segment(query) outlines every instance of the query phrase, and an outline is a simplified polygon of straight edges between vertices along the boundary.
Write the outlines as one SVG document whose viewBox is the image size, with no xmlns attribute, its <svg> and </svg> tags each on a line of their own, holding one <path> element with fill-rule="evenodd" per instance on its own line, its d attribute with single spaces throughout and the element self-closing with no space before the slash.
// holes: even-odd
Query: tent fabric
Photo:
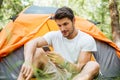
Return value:
<svg viewBox="0 0 120 80">
<path fill-rule="evenodd" d="M 9 22 L 5 28 L 0 32 L 0 58 L 2 58 L 2 59 L 0 63 L 0 79 L 4 78 L 6 80 L 5 78 L 6 76 L 4 75 L 8 74 L 7 79 L 15 80 L 16 76 L 19 74 L 20 66 L 21 66 L 24 59 L 23 56 L 23 52 L 24 50 L 21 46 L 23 47 L 24 44 L 30 40 L 39 36 L 43 36 L 46 33 L 53 30 L 58 30 L 57 23 L 56 25 L 55 21 L 50 19 L 56 9 L 53 9 L 51 13 L 49 8 L 45 8 L 49 10 L 45 10 L 48 11 L 47 14 L 41 13 L 39 10 L 40 8 L 36 6 L 32 6 L 28 8 L 27 8 L 19 14 L 17 18 L 13 21 Z M 119 66 L 120 60 L 119 61 L 120 54 L 120 50 L 112 41 L 107 38 L 106 37 L 96 26 L 85 19 L 81 18 L 76 16 L 76 24 L 75 24 L 77 28 L 89 34 L 95 38 L 97 45 L 98 52 L 94 54 L 95 57 L 101 67 L 101 71 L 104 76 L 110 77 L 119 76 L 120 74 L 120 70 Z M 20 62 L 18 61 L 22 62 L 16 66 L 19 66 L 16 68 L 10 64 L 14 64 L 14 62 Z M 12 74 L 7 73 L 9 69 L 12 69 L 14 71 L 10 73 Z M 14 76 L 10 75 L 13 74 L 14 74 Z M 109 69 L 108 67 L 109 65 Z M 113 68 L 114 66 L 114 70 Z"/>
<path fill-rule="evenodd" d="M 96 60 L 100 65 L 100 71 L 102 76 L 105 77 L 116 77 L 114 76 L 120 77 L 120 59 L 118 57 L 114 48 L 110 46 L 106 43 L 99 40 L 95 40 L 97 45 L 97 52 L 96 52 L 93 54 Z"/>
<path fill-rule="evenodd" d="M 95 57 L 97 62 L 100 64 L 100 68 L 101 76 L 97 79 L 99 80 L 104 80 L 104 77 L 105 78 L 115 77 L 119 77 L 120 75 L 120 60 L 115 53 L 116 53 L 114 48 L 105 43 L 102 42 L 98 40 L 96 40 L 97 47 L 98 51 L 95 53 L 94 54 Z M 24 58 L 24 54 L 23 56 L 24 50 L 24 46 L 20 46 L 22 47 L 18 48 L 12 52 L 12 53 L 5 57 L 4 57 L 0 63 L 0 79 L 3 80 L 16 80 L 19 74 L 22 63 L 23 65 Z M 105 79 L 105 80 L 111 80 L 109 79 Z M 101 78 L 102 76 L 102 79 Z"/>
<path fill-rule="evenodd" d="M 82 19 L 78 17 L 76 19 L 76 24 L 77 28 L 84 32 L 88 33 L 89 34 L 95 38 L 96 39 L 107 43 L 115 49 L 116 49 L 116 54 L 117 52 L 118 57 L 120 57 L 120 49 L 117 45 L 116 47 L 116 44 L 106 37 L 95 25 L 84 19 Z"/>
<path fill-rule="evenodd" d="M 7 56 L 2 59 L 0 63 L 0 80 L 17 80 L 21 67 L 24 61 L 24 56 L 23 51 L 24 53 L 24 48 L 22 45 L 21 47 L 17 49 Z"/>
<path fill-rule="evenodd" d="M 101 76 L 96 79 L 99 80 L 110 80 L 111 77 L 119 77 L 120 75 L 120 60 L 115 53 L 116 53 L 114 48 L 108 45 L 107 43 L 99 41 L 100 40 L 96 40 L 97 47 L 98 51 L 94 53 L 95 58 L 96 60 L 100 65 L 100 70 Z M 19 74 L 22 63 L 23 65 L 24 58 L 24 54 L 23 56 L 24 50 L 24 46 L 20 46 L 22 47 L 18 48 L 12 52 L 12 53 L 5 57 L 4 57 L 0 63 L 0 79 L 3 80 L 16 80 Z"/>
<path fill-rule="evenodd" d="M 34 6 L 30 6 L 30 7 L 23 11 L 23 13 L 28 14 L 32 13 L 33 14 L 54 14 L 57 9 L 58 8 L 52 7 L 44 7 Z"/>
<path fill-rule="evenodd" d="M 44 35 L 44 34 L 50 30 L 55 30 L 58 28 L 56 27 L 57 28 L 53 27 L 49 28 L 48 26 L 53 26 L 52 24 L 56 23 L 54 22 L 50 20 L 49 21 L 49 16 L 47 15 L 37 15 L 29 14 L 27 15 L 22 15 L 19 17 L 13 22 L 12 21 L 1 31 L 0 36 L 0 57 L 3 57 L 9 54 L 9 52 L 10 52 L 23 45 L 28 41 L 33 38 Z"/>
<path fill-rule="evenodd" d="M 58 30 L 57 24 L 56 24 L 54 20 L 50 20 L 50 18 L 52 14 L 22 14 L 17 17 L 17 18 L 14 22 L 12 21 L 1 31 L 0 36 L 0 56 L 1 58 L 8 55 L 10 52 L 23 45 L 28 41 L 36 37 L 41 36 L 50 31 L 54 30 Z M 96 39 L 100 40 L 107 43 L 111 46 L 116 49 L 118 57 L 120 57 L 120 50 L 112 41 L 105 37 L 103 33 L 93 24 L 86 20 L 79 17 L 76 17 L 76 27 L 82 31 L 83 31 L 91 35 Z"/>
</svg>

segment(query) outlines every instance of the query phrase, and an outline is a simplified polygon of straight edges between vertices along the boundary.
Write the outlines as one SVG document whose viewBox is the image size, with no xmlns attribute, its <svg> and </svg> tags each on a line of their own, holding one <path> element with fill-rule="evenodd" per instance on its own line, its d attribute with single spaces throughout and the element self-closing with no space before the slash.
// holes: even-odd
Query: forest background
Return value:
<svg viewBox="0 0 120 80">
<path fill-rule="evenodd" d="M 120 46 L 120 19 L 119 21 L 120 15 L 120 0 L 0 0 L 0 30 L 2 30 L 5 26 L 11 19 L 14 16 L 18 15 L 22 10 L 31 5 L 43 6 L 58 7 L 67 6 L 73 9 L 73 10 L 75 14 L 76 15 L 92 21 L 96 23 L 98 23 L 97 26 L 108 38 L 112 40 L 119 46 Z"/>
</svg>

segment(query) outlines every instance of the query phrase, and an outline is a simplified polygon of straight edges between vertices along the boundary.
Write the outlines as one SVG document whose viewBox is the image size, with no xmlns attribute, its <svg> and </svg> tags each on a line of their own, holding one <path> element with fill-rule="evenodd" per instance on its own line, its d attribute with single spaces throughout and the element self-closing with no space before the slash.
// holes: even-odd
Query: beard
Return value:
<svg viewBox="0 0 120 80">
<path fill-rule="evenodd" d="M 69 32 L 69 30 L 66 30 L 62 31 L 63 36 L 67 38 L 70 38 L 73 33 L 75 29 L 75 27 L 73 25 L 72 28 Z"/>
</svg>

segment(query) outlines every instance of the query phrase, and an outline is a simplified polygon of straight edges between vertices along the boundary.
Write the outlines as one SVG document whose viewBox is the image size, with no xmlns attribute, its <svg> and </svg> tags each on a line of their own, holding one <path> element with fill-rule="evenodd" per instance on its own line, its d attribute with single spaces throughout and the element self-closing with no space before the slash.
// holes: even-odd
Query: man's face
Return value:
<svg viewBox="0 0 120 80">
<path fill-rule="evenodd" d="M 64 37 L 69 38 L 73 32 L 74 30 L 74 19 L 72 22 L 71 20 L 67 18 L 62 18 L 64 19 L 61 19 L 57 20 L 59 19 L 55 20 L 58 26 L 61 31 L 61 33 L 62 33 Z"/>
</svg>

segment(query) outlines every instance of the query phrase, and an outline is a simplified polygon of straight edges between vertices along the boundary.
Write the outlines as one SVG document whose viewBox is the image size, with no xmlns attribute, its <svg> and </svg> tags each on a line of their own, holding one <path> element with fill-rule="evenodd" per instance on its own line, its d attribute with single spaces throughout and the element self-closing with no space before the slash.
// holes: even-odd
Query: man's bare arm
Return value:
<svg viewBox="0 0 120 80">
<path fill-rule="evenodd" d="M 73 73 L 79 73 L 81 71 L 85 64 L 91 60 L 91 57 L 92 53 L 90 52 L 81 52 L 79 56 L 78 62 L 75 64 L 68 62 L 66 62 L 66 69 L 69 69 L 67 70 Z"/>
<path fill-rule="evenodd" d="M 32 59 L 36 49 L 37 48 L 47 45 L 47 43 L 44 38 L 40 37 L 39 37 L 37 38 L 36 38 L 32 40 L 27 43 L 26 44 L 24 47 L 24 53 L 25 61 L 29 61 L 32 62 Z"/>
<path fill-rule="evenodd" d="M 44 38 L 40 37 L 37 38 L 32 40 L 27 43 L 26 44 L 24 47 L 24 56 L 25 60 L 22 66 L 20 74 L 24 75 L 20 77 L 23 78 L 24 76 L 25 80 L 29 80 L 31 77 L 33 73 L 33 67 L 32 69 L 33 64 L 32 66 L 33 62 L 32 64 L 34 54 L 37 48 L 40 47 L 47 45 L 47 43 Z M 18 78 L 18 80 L 19 80 L 19 79 Z"/>
<path fill-rule="evenodd" d="M 77 68 L 79 73 L 86 64 L 88 62 L 91 60 L 92 53 L 90 52 L 81 52 L 79 56 L 78 63 L 76 65 L 76 70 Z"/>
<path fill-rule="evenodd" d="M 81 52 L 79 56 L 78 62 L 76 63 L 71 63 L 66 60 L 60 55 L 55 52 L 50 52 L 50 54 L 47 54 L 51 61 L 57 65 L 61 67 L 66 68 L 69 72 L 77 74 L 75 73 L 79 73 L 86 63 L 90 61 L 91 59 L 91 57 L 92 53 L 90 52 Z"/>
</svg>

